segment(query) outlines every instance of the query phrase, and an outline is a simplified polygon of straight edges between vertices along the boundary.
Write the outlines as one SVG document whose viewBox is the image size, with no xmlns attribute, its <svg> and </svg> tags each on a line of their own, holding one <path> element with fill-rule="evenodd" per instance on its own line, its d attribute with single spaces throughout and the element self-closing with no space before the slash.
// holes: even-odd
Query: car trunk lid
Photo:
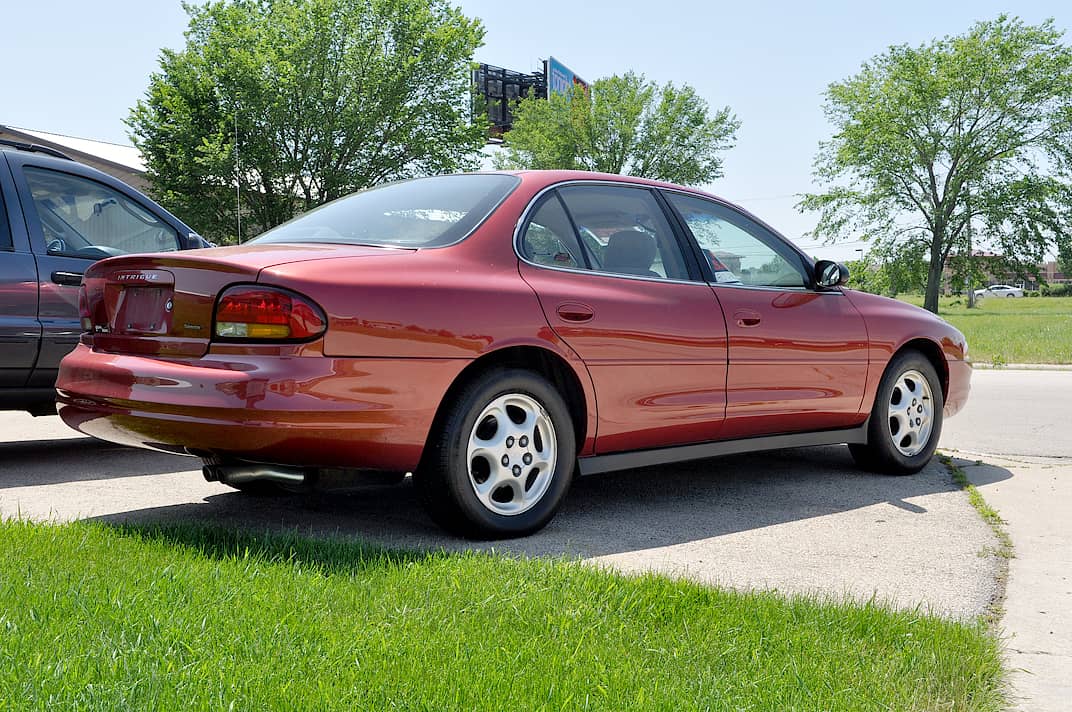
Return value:
<svg viewBox="0 0 1072 712">
<path fill-rule="evenodd" d="M 288 263 L 341 257 L 372 256 L 385 253 L 381 248 L 354 246 L 278 245 L 221 248 L 170 254 L 132 255 L 109 259 L 93 265 L 84 275 L 83 329 L 92 333 L 93 348 L 107 352 L 195 358 L 207 352 L 212 336 L 214 309 L 219 293 L 231 285 L 256 282 L 262 269 Z"/>
</svg>

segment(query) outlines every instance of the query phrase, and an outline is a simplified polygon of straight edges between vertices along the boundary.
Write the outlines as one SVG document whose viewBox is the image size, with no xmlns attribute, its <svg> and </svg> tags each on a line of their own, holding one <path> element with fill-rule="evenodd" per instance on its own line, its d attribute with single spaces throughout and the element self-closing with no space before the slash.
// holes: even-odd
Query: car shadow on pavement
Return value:
<svg viewBox="0 0 1072 712">
<path fill-rule="evenodd" d="M 449 536 L 430 521 L 418 505 L 409 479 L 403 485 L 359 487 L 348 493 L 322 493 L 261 497 L 234 492 L 208 496 L 202 501 L 125 512 L 98 518 L 102 522 L 148 524 L 196 521 L 228 524 L 256 531 L 285 531 L 317 536 L 342 536 L 400 549 L 491 550 L 530 556 L 561 556 L 587 558 L 675 545 L 887 503 L 910 514 L 926 514 L 927 510 L 910 499 L 958 489 L 947 469 L 937 460 L 913 477 L 891 477 L 862 472 L 856 468 L 843 445 L 740 455 L 577 479 L 557 517 L 542 531 L 526 538 L 493 542 L 473 542 Z M 1009 471 L 994 467 L 989 473 L 995 482 L 1010 477 Z"/>
<path fill-rule="evenodd" d="M 0 442 L 0 489 L 65 483 L 177 472 L 199 468 L 200 464 L 196 459 L 113 444 L 89 437 L 12 442 Z"/>
</svg>

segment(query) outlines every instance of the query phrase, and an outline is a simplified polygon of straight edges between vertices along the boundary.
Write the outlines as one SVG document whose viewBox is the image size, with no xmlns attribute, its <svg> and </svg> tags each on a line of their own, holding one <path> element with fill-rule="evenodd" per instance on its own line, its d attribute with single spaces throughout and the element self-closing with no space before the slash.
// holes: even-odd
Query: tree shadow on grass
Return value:
<svg viewBox="0 0 1072 712">
<path fill-rule="evenodd" d="M 344 539 L 336 537 L 312 538 L 302 536 L 293 531 L 245 530 L 219 523 L 194 522 L 144 523 L 117 523 L 109 525 L 116 534 L 147 541 L 157 541 L 170 546 L 189 550 L 214 559 L 229 560 L 248 560 L 269 564 L 294 563 L 326 573 L 350 574 L 362 570 L 377 569 L 420 562 L 447 555 L 445 552 L 417 551 L 387 548 L 352 539 Z"/>
</svg>

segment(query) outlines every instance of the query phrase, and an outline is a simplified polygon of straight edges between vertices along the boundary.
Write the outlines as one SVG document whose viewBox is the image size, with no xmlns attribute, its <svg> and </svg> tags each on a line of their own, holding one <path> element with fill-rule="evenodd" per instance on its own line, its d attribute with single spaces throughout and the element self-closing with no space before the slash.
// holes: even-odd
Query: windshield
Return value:
<svg viewBox="0 0 1072 712">
<path fill-rule="evenodd" d="M 270 243 L 323 243 L 377 245 L 414 248 L 445 246 L 461 240 L 474 230 L 521 181 L 515 176 L 496 174 L 456 174 L 391 183 L 350 195 L 320 207 L 273 229 L 256 238 L 253 242 Z"/>
</svg>

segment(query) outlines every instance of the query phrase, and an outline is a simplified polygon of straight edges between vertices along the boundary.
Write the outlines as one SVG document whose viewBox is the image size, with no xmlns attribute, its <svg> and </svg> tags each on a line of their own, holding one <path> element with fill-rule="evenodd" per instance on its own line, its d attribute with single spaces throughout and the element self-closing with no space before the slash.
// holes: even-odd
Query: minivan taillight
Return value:
<svg viewBox="0 0 1072 712">
<path fill-rule="evenodd" d="M 238 285 L 226 289 L 221 295 L 216 306 L 214 334 L 217 338 L 232 340 L 308 340 L 321 335 L 326 329 L 326 318 L 321 308 L 304 296 L 280 288 L 251 285 Z"/>
<path fill-rule="evenodd" d="M 81 322 L 81 328 L 83 332 L 88 332 L 93 331 L 92 316 L 88 306 L 88 300 L 87 291 L 84 284 L 79 287 L 78 294 L 78 305 Z"/>
</svg>

